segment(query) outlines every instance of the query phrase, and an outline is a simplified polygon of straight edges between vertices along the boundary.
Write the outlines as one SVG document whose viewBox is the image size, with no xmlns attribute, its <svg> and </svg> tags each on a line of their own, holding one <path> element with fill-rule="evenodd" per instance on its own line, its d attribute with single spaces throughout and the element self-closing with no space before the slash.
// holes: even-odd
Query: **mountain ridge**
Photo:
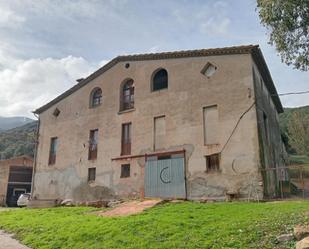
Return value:
<svg viewBox="0 0 309 249">
<path fill-rule="evenodd" d="M 8 117 L 0 116 L 0 132 L 3 131 L 9 130 L 14 128 L 22 126 L 26 124 L 34 121 L 34 120 L 27 117 L 22 116 L 18 116 Z"/>
</svg>

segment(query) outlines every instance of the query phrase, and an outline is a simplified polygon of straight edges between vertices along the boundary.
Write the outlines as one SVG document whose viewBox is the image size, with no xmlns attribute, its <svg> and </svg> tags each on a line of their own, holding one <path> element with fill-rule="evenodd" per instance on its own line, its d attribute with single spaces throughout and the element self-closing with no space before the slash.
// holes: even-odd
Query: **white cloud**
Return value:
<svg viewBox="0 0 309 249">
<path fill-rule="evenodd" d="M 11 10 L 12 9 L 2 6 L 0 6 L 0 27 L 12 27 L 17 26 L 25 21 L 25 18 L 19 15 L 15 12 Z"/>
<path fill-rule="evenodd" d="M 9 53 L 8 52 L 9 50 L 13 50 L 15 49 L 11 47 L 7 44 L 3 43 L 2 44 L 0 40 L 0 70 L 2 70 L 5 68 L 12 68 L 18 65 L 18 64 L 22 61 Z"/>
<path fill-rule="evenodd" d="M 198 34 L 216 37 L 224 36 L 229 33 L 229 28 L 231 21 L 229 17 L 228 10 L 229 5 L 225 2 L 221 1 L 206 1 L 198 5 L 181 5 L 177 8 L 172 11 L 172 15 L 181 27 L 185 27 L 190 30 L 194 30 Z"/>
<path fill-rule="evenodd" d="M 281 96 L 280 98 L 282 103 L 284 107 L 295 107 L 307 105 L 309 106 L 309 94 L 304 94 L 300 95 L 293 95 Z"/>
<path fill-rule="evenodd" d="M 231 22 L 231 21 L 229 18 L 225 17 L 215 17 L 217 18 L 210 17 L 206 22 L 201 24 L 201 31 L 206 34 L 213 35 L 225 35 L 228 33 L 228 29 Z"/>
<path fill-rule="evenodd" d="M 124 0 L 93 0 L 89 1 L 79 0 L 42 0 L 38 1 L 24 0 L 0 1 L 0 115 L 31 115 L 30 111 L 47 102 L 73 85 L 76 79 L 84 76 L 107 63 L 101 58 L 112 58 L 118 55 L 149 52 L 169 51 L 213 47 L 218 47 L 241 44 L 260 43 L 279 92 L 302 91 L 308 89 L 308 75 L 294 70 L 287 66 L 283 66 L 273 47 L 269 46 L 265 32 L 259 21 L 258 15 L 255 10 L 256 0 L 241 0 L 237 1 L 223 0 L 187 0 L 153 1 L 150 5 L 148 1 Z M 309 96 L 291 96 L 281 98 L 284 105 L 295 105 L 308 104 Z"/>
<path fill-rule="evenodd" d="M 26 115 L 32 117 L 31 111 L 41 106 L 66 90 L 76 83 L 76 79 L 86 76 L 96 69 L 97 65 L 92 64 L 80 57 L 67 56 L 67 57 L 59 59 L 50 58 L 40 59 L 31 59 L 22 61 L 13 68 L 0 71 L 0 116 Z"/>
</svg>

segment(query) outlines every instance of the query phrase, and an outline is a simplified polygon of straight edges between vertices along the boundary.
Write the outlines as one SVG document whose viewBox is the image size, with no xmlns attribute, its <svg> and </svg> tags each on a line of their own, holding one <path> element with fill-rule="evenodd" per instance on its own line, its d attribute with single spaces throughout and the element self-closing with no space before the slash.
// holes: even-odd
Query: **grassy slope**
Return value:
<svg viewBox="0 0 309 249">
<path fill-rule="evenodd" d="M 87 208 L 66 208 L 19 210 L 0 212 L 0 228 L 13 232 L 26 244 L 35 248 L 77 248 L 81 249 L 104 248 L 218 248 L 293 248 L 293 241 L 285 244 L 276 244 L 275 237 L 280 234 L 290 232 L 296 223 L 309 223 L 309 202 L 302 202 L 258 203 L 226 203 L 204 204 L 187 202 L 176 204 L 167 204 L 158 206 L 138 215 L 128 217 L 114 218 L 98 217 L 87 212 L 95 209 Z"/>
</svg>

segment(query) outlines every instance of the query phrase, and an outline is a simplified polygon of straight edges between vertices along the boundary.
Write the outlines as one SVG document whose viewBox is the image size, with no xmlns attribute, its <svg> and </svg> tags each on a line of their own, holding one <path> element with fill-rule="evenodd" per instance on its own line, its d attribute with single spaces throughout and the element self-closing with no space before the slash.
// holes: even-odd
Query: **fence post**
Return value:
<svg viewBox="0 0 309 249">
<path fill-rule="evenodd" d="M 303 164 L 301 167 L 301 178 L 303 193 L 303 199 L 305 199 L 305 183 L 303 175 Z"/>
</svg>

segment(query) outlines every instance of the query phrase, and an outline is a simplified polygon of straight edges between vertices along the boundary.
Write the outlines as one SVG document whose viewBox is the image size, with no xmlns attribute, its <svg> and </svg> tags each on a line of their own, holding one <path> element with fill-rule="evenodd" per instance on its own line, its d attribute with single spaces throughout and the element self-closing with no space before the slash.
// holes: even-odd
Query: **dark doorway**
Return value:
<svg viewBox="0 0 309 249">
<path fill-rule="evenodd" d="M 10 168 L 9 175 L 9 179 L 7 191 L 6 202 L 9 207 L 13 207 L 17 206 L 17 201 L 20 195 L 24 193 L 30 193 L 31 191 L 32 172 L 32 168 L 28 167 L 15 166 L 11 166 Z"/>
</svg>

